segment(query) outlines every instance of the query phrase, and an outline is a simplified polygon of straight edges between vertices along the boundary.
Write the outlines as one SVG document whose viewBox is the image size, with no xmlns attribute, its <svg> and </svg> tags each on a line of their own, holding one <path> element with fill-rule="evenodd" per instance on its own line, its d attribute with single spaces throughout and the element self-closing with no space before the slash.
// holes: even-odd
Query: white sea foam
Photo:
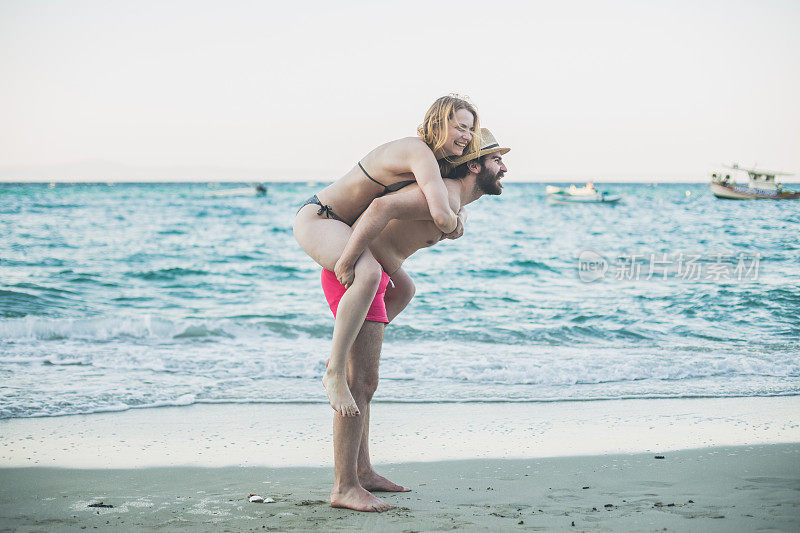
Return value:
<svg viewBox="0 0 800 533">
<path fill-rule="evenodd" d="M 562 347 L 522 347 L 515 345 L 387 342 L 381 362 L 382 382 L 377 400 L 406 401 L 554 401 L 578 399 L 799 394 L 800 361 L 785 352 L 755 355 L 698 353 L 688 349 L 669 349 L 647 354 L 616 348 L 570 349 Z M 202 402 L 258 402 L 325 401 L 320 384 L 328 342 L 323 340 L 296 341 L 277 338 L 267 345 L 226 339 L 227 345 L 200 343 L 180 349 L 171 343 L 138 344 L 130 343 L 96 344 L 88 354 L 84 343 L 63 343 L 60 354 L 2 357 L 0 361 L 20 365 L 0 400 L 0 417 L 39 416 L 121 410 L 131 408 L 184 405 Z M 45 391 L 59 401 L 46 403 L 39 401 Z"/>
<path fill-rule="evenodd" d="M 74 340 L 104 342 L 129 339 L 152 340 L 187 340 L 207 338 L 232 338 L 237 335 L 244 336 L 260 334 L 258 327 L 237 324 L 229 320 L 202 320 L 198 321 L 184 320 L 174 321 L 149 315 L 134 317 L 59 318 L 31 316 L 17 319 L 8 319 L 0 321 L 0 341 L 51 341 Z"/>
</svg>

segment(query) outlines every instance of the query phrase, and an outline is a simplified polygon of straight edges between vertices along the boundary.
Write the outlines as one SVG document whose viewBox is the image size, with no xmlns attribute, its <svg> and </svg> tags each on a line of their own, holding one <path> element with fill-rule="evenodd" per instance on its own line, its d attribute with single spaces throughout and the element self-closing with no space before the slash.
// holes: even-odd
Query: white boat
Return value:
<svg viewBox="0 0 800 533">
<path fill-rule="evenodd" d="M 717 198 L 741 200 L 748 199 L 800 199 L 800 192 L 796 191 L 783 190 L 782 186 L 775 181 L 775 176 L 781 175 L 786 176 L 792 175 L 788 173 L 740 167 L 735 162 L 732 166 L 722 165 L 726 168 L 747 172 L 748 176 L 748 184 L 736 183 L 729 174 L 723 175 L 712 174 L 712 180 L 709 185 L 712 192 Z"/>
<path fill-rule="evenodd" d="M 615 203 L 621 200 L 621 195 L 615 194 L 609 194 L 595 189 L 590 181 L 584 188 L 578 188 L 573 185 L 566 189 L 554 186 L 547 186 L 546 191 L 548 203 L 555 205 L 559 205 L 581 203 Z"/>
<path fill-rule="evenodd" d="M 263 196 L 266 194 L 267 190 L 265 186 L 261 184 L 254 185 L 256 186 L 229 189 L 225 189 L 208 191 L 205 194 L 206 197 L 231 197 L 254 196 Z"/>
</svg>

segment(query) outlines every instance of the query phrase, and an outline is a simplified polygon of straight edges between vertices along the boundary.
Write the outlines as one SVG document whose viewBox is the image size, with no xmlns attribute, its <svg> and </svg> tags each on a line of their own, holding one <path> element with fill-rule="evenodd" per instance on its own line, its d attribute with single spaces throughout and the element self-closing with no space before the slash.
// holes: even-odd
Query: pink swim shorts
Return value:
<svg viewBox="0 0 800 533">
<path fill-rule="evenodd" d="M 339 302 L 347 289 L 338 281 L 334 272 L 323 269 L 321 277 L 323 291 L 335 318 Z M 377 292 L 371 304 L 365 319 L 369 321 L 388 323 L 388 318 L 384 298 L 387 286 L 390 280 L 389 275 L 382 271 L 381 280 Z"/>
</svg>

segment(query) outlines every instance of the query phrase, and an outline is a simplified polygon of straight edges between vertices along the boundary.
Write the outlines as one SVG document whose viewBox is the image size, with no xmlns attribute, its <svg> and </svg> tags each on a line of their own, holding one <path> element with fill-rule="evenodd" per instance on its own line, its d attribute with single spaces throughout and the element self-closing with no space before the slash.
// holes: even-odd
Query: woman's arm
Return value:
<svg viewBox="0 0 800 533">
<path fill-rule="evenodd" d="M 340 258 L 337 262 L 334 271 L 339 281 L 346 287 L 351 286 L 354 276 L 353 269 L 356 262 L 366 248 L 380 233 L 392 219 L 419 220 L 431 220 L 431 214 L 428 210 L 426 199 L 420 188 L 413 187 L 373 200 L 358 220 Z"/>
<path fill-rule="evenodd" d="M 457 216 L 450 208 L 448 201 L 448 192 L 441 175 L 438 164 L 427 146 L 415 145 L 409 155 L 410 167 L 420 188 L 424 195 L 433 221 L 442 232 L 446 234 L 453 232 L 457 224 Z"/>
</svg>

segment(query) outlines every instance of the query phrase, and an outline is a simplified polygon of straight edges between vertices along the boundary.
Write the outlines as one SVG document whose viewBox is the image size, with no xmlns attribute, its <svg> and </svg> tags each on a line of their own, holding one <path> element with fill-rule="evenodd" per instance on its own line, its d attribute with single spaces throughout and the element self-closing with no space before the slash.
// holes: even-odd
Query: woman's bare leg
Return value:
<svg viewBox="0 0 800 533">
<path fill-rule="evenodd" d="M 368 250 L 356 262 L 354 282 L 347 290 L 339 302 L 334 327 L 330 360 L 323 381 L 333 408 L 345 416 L 352 416 L 361 414 L 347 386 L 346 376 L 347 356 L 365 319 L 370 305 L 377 291 L 381 276 L 380 267 Z M 367 305 L 362 304 L 366 301 Z"/>
<path fill-rule="evenodd" d="M 323 378 L 323 383 L 332 408 L 344 416 L 354 416 L 359 414 L 359 409 L 348 387 L 345 373 L 346 369 L 347 355 L 364 321 L 370 305 L 377 291 L 381 276 L 381 268 L 369 251 L 365 251 L 355 264 L 355 278 L 351 286 L 339 302 L 334 328 L 330 361 Z M 350 227 L 340 221 L 319 217 L 313 204 L 300 209 L 295 219 L 294 235 L 303 250 L 324 268 L 333 271 L 336 262 L 339 258 L 352 232 Z"/>
</svg>

